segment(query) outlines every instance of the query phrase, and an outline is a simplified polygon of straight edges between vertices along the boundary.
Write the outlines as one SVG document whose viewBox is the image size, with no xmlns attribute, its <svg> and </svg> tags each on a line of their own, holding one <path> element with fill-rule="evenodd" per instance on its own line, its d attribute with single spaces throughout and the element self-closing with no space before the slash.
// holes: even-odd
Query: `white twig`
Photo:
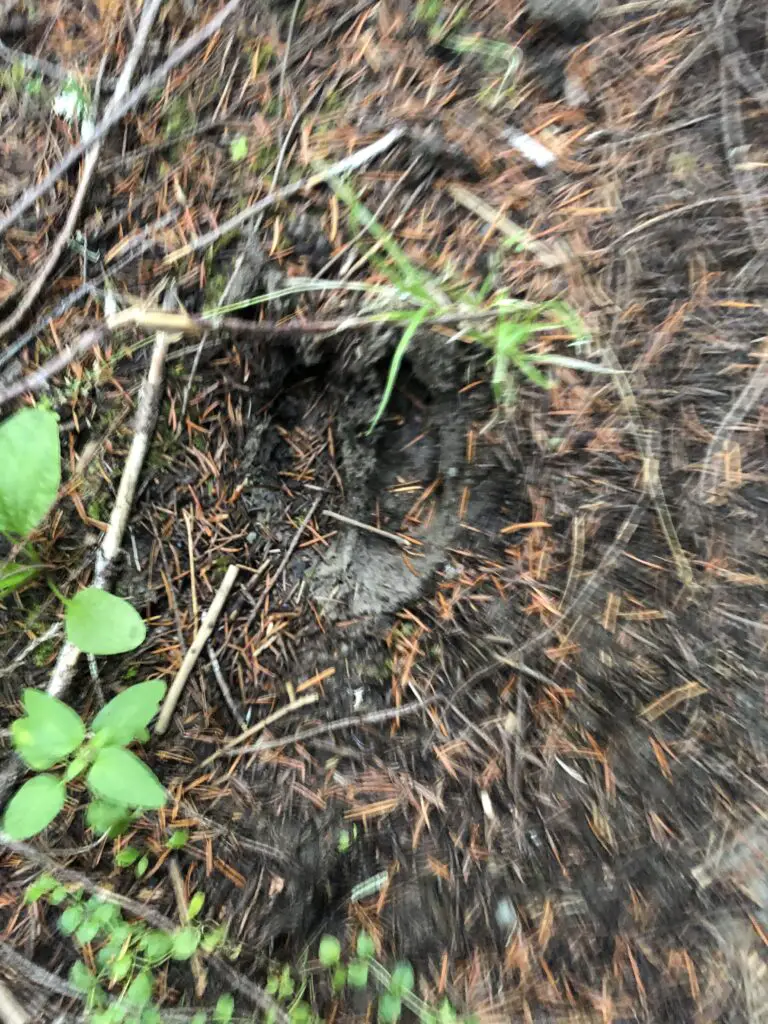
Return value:
<svg viewBox="0 0 768 1024">
<path fill-rule="evenodd" d="M 10 990 L 0 980 L 0 1019 L 5 1024 L 28 1024 L 32 1020 L 22 1008 Z"/>
<path fill-rule="evenodd" d="M 267 196 L 222 223 L 215 229 L 167 255 L 164 261 L 165 265 L 173 263 L 189 255 L 207 248 L 223 236 L 240 227 L 266 209 L 283 200 L 324 182 L 331 178 L 359 168 L 375 157 L 387 151 L 406 134 L 405 128 L 395 128 L 379 139 L 355 153 L 348 156 L 314 174 L 269 193 Z M 0 233 L 4 226 L 0 221 Z"/>
<path fill-rule="evenodd" d="M 162 391 L 165 364 L 168 348 L 174 337 L 159 331 L 154 344 L 149 370 L 140 395 L 134 426 L 134 434 L 118 490 L 107 532 L 96 556 L 93 586 L 108 590 L 116 557 L 120 549 L 141 470 L 154 432 Z M 60 651 L 46 692 L 59 698 L 69 686 L 80 655 L 80 650 L 66 640 Z M 169 304 L 173 298 L 173 290 L 169 289 L 165 299 Z"/>
<path fill-rule="evenodd" d="M 154 729 L 155 735 L 163 735 L 167 730 L 173 713 L 186 683 L 207 641 L 211 635 L 239 572 L 239 565 L 230 565 L 219 588 L 214 597 L 213 601 L 204 617 L 199 630 L 183 661 L 181 666 L 166 696 Z"/>
</svg>

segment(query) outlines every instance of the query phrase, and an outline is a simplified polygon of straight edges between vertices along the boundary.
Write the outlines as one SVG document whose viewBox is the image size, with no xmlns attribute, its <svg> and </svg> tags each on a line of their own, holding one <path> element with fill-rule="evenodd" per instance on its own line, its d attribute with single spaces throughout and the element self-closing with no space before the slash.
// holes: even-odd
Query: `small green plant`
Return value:
<svg viewBox="0 0 768 1024">
<path fill-rule="evenodd" d="M 12 723 L 11 734 L 14 747 L 27 766 L 38 773 L 23 784 L 8 805 L 3 822 L 4 832 L 13 839 L 26 839 L 45 829 L 64 807 L 67 785 L 84 773 L 90 799 L 86 815 L 87 823 L 95 832 L 116 834 L 141 810 L 161 808 L 167 801 L 167 793 L 150 768 L 126 748 L 135 741 L 148 739 L 147 726 L 156 713 L 166 688 L 162 681 L 147 681 L 130 687 L 111 700 L 94 718 L 89 732 L 76 712 L 62 702 L 42 692 L 27 688 L 22 696 L 26 715 Z M 56 775 L 48 771 L 59 763 L 64 769 Z"/>
<path fill-rule="evenodd" d="M 310 1005 L 302 998 L 306 987 L 306 981 L 302 979 L 298 992 L 290 967 L 286 965 L 279 970 L 271 973 L 268 978 L 264 989 L 276 1002 L 284 1008 L 291 1024 L 320 1024 L 320 1020 L 314 1013 Z M 265 1013 L 264 1024 L 274 1024 L 277 1017 L 275 1009 L 270 1009 Z"/>
<path fill-rule="evenodd" d="M 79 126 L 82 138 L 86 139 L 93 132 L 94 124 L 90 98 L 86 89 L 76 78 L 69 77 L 62 86 L 53 103 L 53 112 L 71 124 L 75 124 Z"/>
<path fill-rule="evenodd" d="M 12 561 L 0 566 L 0 598 L 38 575 L 40 561 L 28 539 L 45 518 L 55 502 L 61 481 L 61 465 L 58 430 L 58 417 L 51 411 L 37 407 L 22 409 L 0 425 L 0 532 L 26 556 L 27 561 Z M 51 583 L 51 588 L 65 605 L 65 628 L 68 640 L 85 653 L 96 655 L 110 655 L 134 650 L 145 640 L 146 627 L 141 617 L 128 601 L 95 587 L 84 588 L 69 600 Z"/>
<path fill-rule="evenodd" d="M 372 978 L 378 991 L 377 1004 L 377 1018 L 380 1024 L 397 1024 L 406 1008 L 412 1012 L 421 1024 L 477 1024 L 474 1016 L 460 1017 L 448 999 L 444 999 L 437 1007 L 430 1006 L 415 994 L 415 975 L 411 964 L 406 961 L 398 962 L 390 972 L 375 959 L 375 945 L 371 937 L 365 932 L 361 932 L 357 938 L 354 958 L 343 963 L 341 942 L 333 936 L 327 934 L 321 939 L 318 952 L 319 964 L 331 972 L 331 989 L 340 995 L 345 988 L 366 990 Z"/>
<path fill-rule="evenodd" d="M 229 147 L 230 151 L 230 159 L 235 163 L 239 163 L 246 159 L 249 150 L 248 139 L 243 135 L 239 135 L 232 140 Z"/>
<path fill-rule="evenodd" d="M 542 388 L 550 388 L 551 382 L 538 365 L 553 365 L 591 372 L 612 373 L 610 368 L 565 355 L 535 352 L 531 344 L 539 333 L 564 330 L 583 341 L 586 331 L 578 316 L 563 303 L 553 301 L 533 303 L 513 298 L 503 289 L 495 289 L 491 274 L 478 290 L 451 275 L 445 280 L 438 280 L 412 262 L 390 234 L 361 202 L 346 182 L 332 178 L 329 183 L 347 207 L 352 221 L 374 239 L 375 244 L 368 255 L 370 260 L 391 283 L 409 308 L 389 311 L 378 315 L 381 321 L 404 325 L 403 332 L 393 354 L 383 394 L 369 429 L 370 434 L 386 411 L 403 361 L 414 338 L 425 323 L 447 317 L 462 323 L 452 340 L 467 339 L 490 351 L 492 385 L 498 402 L 509 407 L 516 397 L 516 374 L 526 377 Z"/>
<path fill-rule="evenodd" d="M 142 878 L 148 870 L 150 865 L 150 854 L 132 845 L 126 845 L 115 854 L 115 865 L 120 868 L 132 868 L 136 878 Z M 173 851 L 182 850 L 188 841 L 190 835 L 186 829 L 175 829 L 166 842 L 166 848 Z M 197 894 L 198 898 L 202 898 L 202 894 Z"/>
<path fill-rule="evenodd" d="M 152 928 L 142 922 L 126 920 L 120 907 L 95 895 L 86 899 L 82 890 L 61 884 L 51 875 L 42 875 L 26 890 L 25 903 L 34 903 L 42 899 L 59 909 L 58 930 L 72 939 L 79 951 L 88 946 L 89 954 L 76 960 L 70 970 L 69 981 L 85 998 L 87 1024 L 162 1024 L 164 1018 L 154 1001 L 157 984 L 157 971 L 170 961 L 187 961 L 198 951 L 214 952 L 226 942 L 226 929 L 220 926 L 207 928 L 191 923 L 199 914 L 203 904 L 202 893 L 195 893 L 189 903 L 189 923 L 173 931 Z M 211 1011 L 199 1011 L 189 1018 L 190 1024 L 229 1024 L 234 1014 L 234 1000 L 231 994 L 224 993 Z"/>
</svg>

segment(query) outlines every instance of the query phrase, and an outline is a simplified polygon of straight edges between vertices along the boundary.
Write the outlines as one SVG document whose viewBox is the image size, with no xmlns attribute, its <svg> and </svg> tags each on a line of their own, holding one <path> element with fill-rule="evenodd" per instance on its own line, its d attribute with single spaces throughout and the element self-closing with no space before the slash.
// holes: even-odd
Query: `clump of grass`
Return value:
<svg viewBox="0 0 768 1024">
<path fill-rule="evenodd" d="M 380 313 L 379 319 L 403 326 L 403 332 L 393 354 L 383 394 L 370 426 L 369 433 L 375 428 L 388 406 L 406 353 L 421 328 L 430 322 L 452 320 L 459 324 L 451 341 L 466 339 L 489 351 L 492 386 L 498 402 L 507 408 L 515 402 L 518 377 L 525 377 L 540 387 L 549 388 L 552 382 L 539 367 L 556 366 L 591 372 L 612 373 L 612 368 L 564 354 L 540 353 L 534 347 L 537 336 L 554 329 L 570 334 L 577 344 L 586 344 L 587 331 L 578 314 L 565 303 L 557 301 L 533 303 L 511 297 L 506 289 L 495 287 L 495 277 L 490 273 L 477 290 L 455 273 L 441 280 L 412 262 L 393 237 L 364 205 L 346 182 L 333 178 L 331 183 L 337 195 L 345 204 L 356 227 L 367 232 L 375 242 L 368 255 L 369 260 L 390 283 L 407 308 Z M 521 244 L 507 240 L 507 245 Z"/>
</svg>

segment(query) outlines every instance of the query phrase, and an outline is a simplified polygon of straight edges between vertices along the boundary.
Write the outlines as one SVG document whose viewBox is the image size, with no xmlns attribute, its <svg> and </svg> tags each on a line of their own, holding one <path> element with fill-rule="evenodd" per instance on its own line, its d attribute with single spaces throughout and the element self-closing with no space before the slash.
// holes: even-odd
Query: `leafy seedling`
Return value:
<svg viewBox="0 0 768 1024">
<path fill-rule="evenodd" d="M 163 807 L 168 796 L 153 772 L 134 754 L 125 748 L 130 743 L 145 736 L 147 726 L 156 713 L 165 691 L 165 683 L 158 681 L 149 681 L 134 686 L 113 698 L 95 718 L 89 735 L 81 718 L 64 703 L 40 691 L 25 689 L 22 700 L 27 715 L 11 723 L 11 735 L 14 748 L 29 768 L 40 773 L 25 782 L 9 803 L 3 823 L 4 831 L 14 839 L 26 839 L 45 829 L 64 807 L 67 785 L 83 773 L 92 798 L 87 813 L 87 824 L 99 833 L 109 832 L 138 811 Z M 63 774 L 51 774 L 47 770 L 64 763 Z"/>
</svg>

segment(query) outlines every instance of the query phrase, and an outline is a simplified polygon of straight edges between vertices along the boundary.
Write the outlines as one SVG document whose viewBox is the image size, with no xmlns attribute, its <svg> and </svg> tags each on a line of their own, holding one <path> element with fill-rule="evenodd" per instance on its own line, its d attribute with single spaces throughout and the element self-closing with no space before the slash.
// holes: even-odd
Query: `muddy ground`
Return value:
<svg viewBox="0 0 768 1024">
<path fill-rule="evenodd" d="M 151 227 L 152 248 L 112 275 L 113 288 L 146 297 L 168 271 L 163 258 L 268 190 L 281 145 L 290 181 L 404 124 L 406 137 L 354 177 L 356 186 L 417 263 L 439 277 L 450 264 L 475 285 L 489 271 L 517 298 L 566 300 L 590 327 L 589 357 L 622 372 L 604 376 L 553 366 L 549 391 L 521 378 L 513 406 L 497 408 L 484 352 L 439 328 L 422 330 L 407 355 L 386 417 L 368 434 L 398 335 L 390 328 L 254 342 L 235 335 L 174 346 L 156 436 L 136 502 L 116 588 L 146 615 L 151 633 L 139 653 L 99 664 L 99 687 L 106 696 L 137 678 L 172 677 L 195 633 L 192 593 L 204 608 L 231 562 L 247 567 L 211 643 L 228 691 L 226 700 L 206 655 L 187 686 L 169 734 L 143 751 L 176 799 L 165 819 L 142 818 L 131 840 L 160 858 L 142 881 L 114 868 L 112 843 L 94 843 L 74 805 L 35 845 L 66 865 L 174 916 L 163 845 L 171 822 L 186 822 L 193 839 L 178 857 L 188 889 L 205 889 L 210 918 L 229 922 L 240 973 L 260 984 L 274 965 L 312 960 L 323 932 L 349 939 L 363 926 L 375 936 L 383 963 L 409 958 L 426 998 L 443 993 L 482 1021 L 751 1022 L 768 1021 L 766 827 L 766 559 L 765 410 L 768 23 L 759 2 L 606 4 L 593 21 L 567 33 L 528 18 L 521 3 L 471 4 L 461 32 L 520 48 L 512 90 L 501 73 L 393 0 L 350 7 L 321 1 L 300 6 L 293 29 L 291 4 L 250 5 L 112 135 L 85 213 L 88 243 L 109 258 L 118 241 Z M 68 368 L 48 394 L 61 416 L 63 455 L 70 469 L 91 442 L 97 451 L 82 484 L 62 497 L 42 550 L 55 578 L 86 583 L 130 437 L 130 414 L 149 357 L 137 338 Z M 180 301 L 196 313 L 230 281 L 229 300 L 274 290 L 292 278 L 376 280 L 377 268 L 332 192 L 321 186 L 273 208 L 253 227 L 175 265 Z M 121 40 L 125 25 L 110 4 L 75 14 L 47 6 L 10 9 L 0 35 L 9 46 L 94 73 L 103 39 Z M 19 654 L 55 620 L 56 608 L 37 583 L 1 606 L 4 723 L 16 715 L 21 685 L 46 686 L 56 643 Z M 0 853 L 2 943 L 63 978 L 74 954 L 45 911 L 20 904 L 35 865 L 9 849 Z M 2 96 L 4 202 L 38 177 L 41 139 L 48 159 L 73 141 L 37 97 L 7 83 Z M 1 268 L 9 281 L 27 281 L 76 184 L 75 173 L 8 235 Z M 100 315 L 92 298 L 60 314 L 14 357 L 24 373 Z M 460 184 L 560 254 L 547 262 L 535 248 L 504 249 L 495 227 L 454 200 Z M 245 317 L 342 316 L 354 310 L 355 295 L 332 292 L 267 303 Z M 69 1004 L 0 955 L 2 977 L 47 1022 Z M 146 70 L 209 13 L 173 3 L 165 8 Z M 265 728 L 247 754 L 226 757 L 221 743 L 286 705 L 294 693 L 318 697 Z M 82 282 L 79 259 L 68 255 L 27 330 Z M 536 136 L 557 158 L 539 169 L 507 141 L 512 126 Z M 331 1020 L 364 1019 L 365 1007 L 336 1003 L 318 981 L 314 1008 Z M 164 993 L 167 1007 L 194 1005 L 192 977 L 174 967 Z M 80 710 L 95 709 L 100 696 L 84 665 L 69 699 Z M 353 900 L 353 887 L 384 871 L 387 880 L 374 895 Z M 233 165 L 228 143 L 241 132 L 249 139 L 249 160 Z"/>
</svg>

